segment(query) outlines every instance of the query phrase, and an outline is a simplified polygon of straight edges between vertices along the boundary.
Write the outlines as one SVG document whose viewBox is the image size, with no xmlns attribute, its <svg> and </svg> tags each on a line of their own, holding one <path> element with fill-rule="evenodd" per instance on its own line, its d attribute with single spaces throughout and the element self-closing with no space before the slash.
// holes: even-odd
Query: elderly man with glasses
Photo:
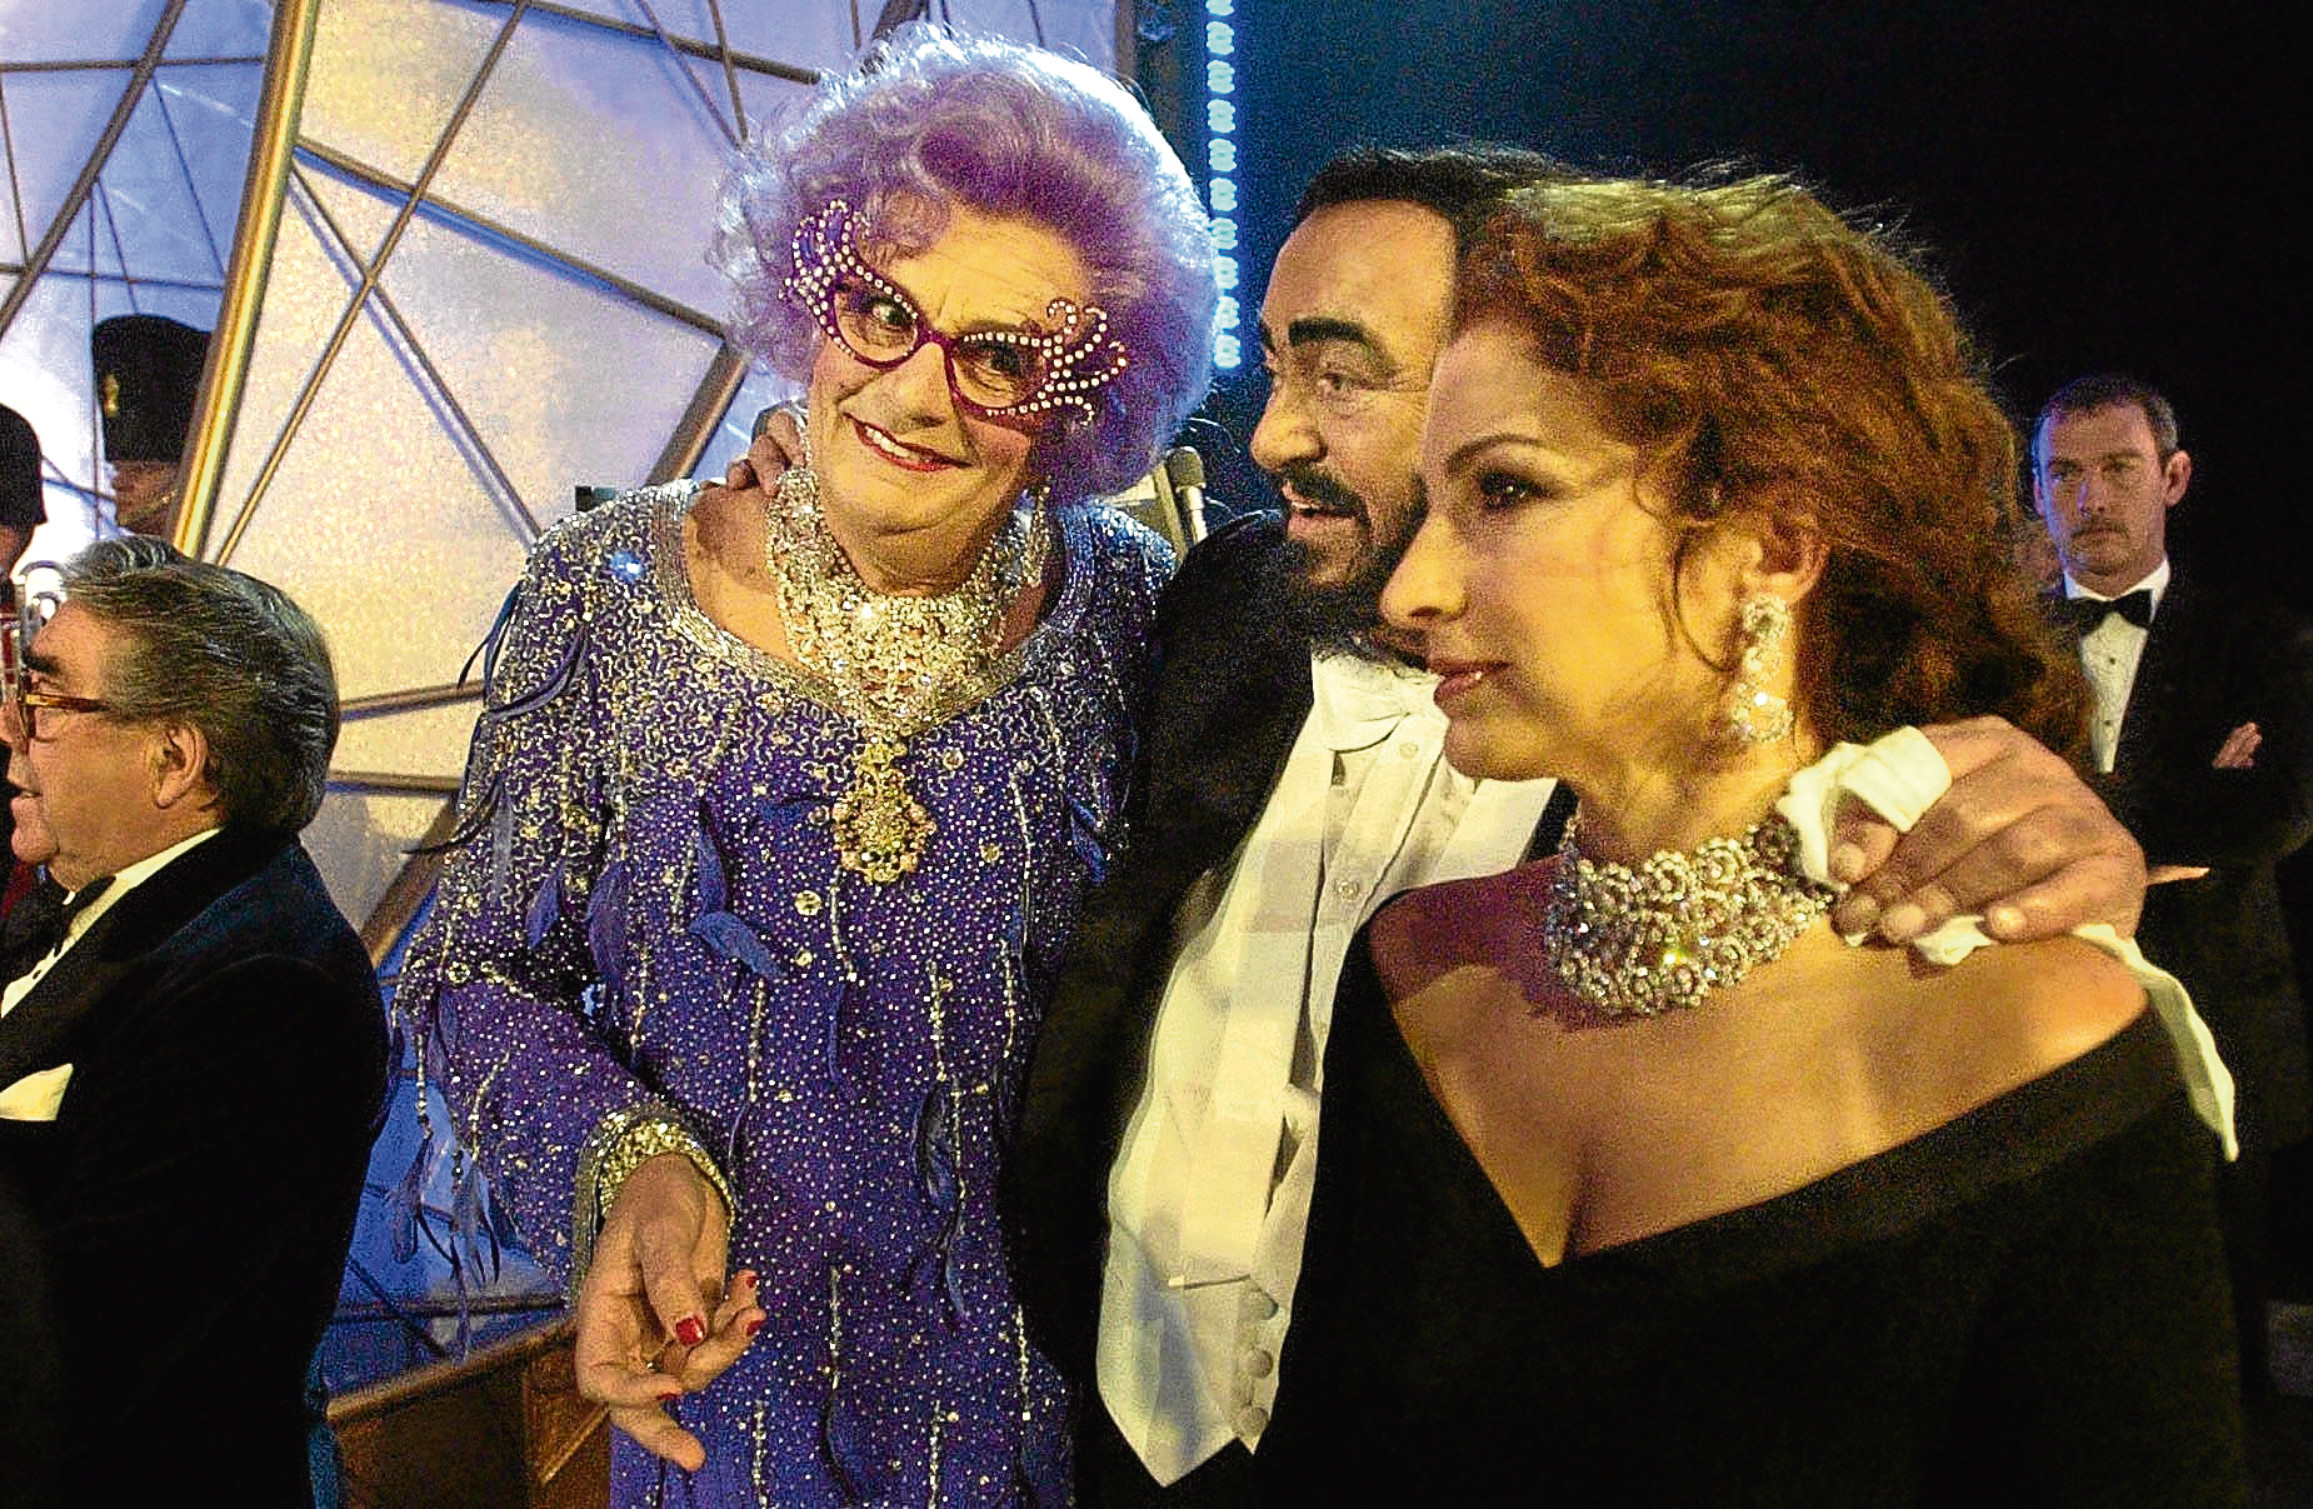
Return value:
<svg viewBox="0 0 2313 1509">
<path fill-rule="evenodd" d="M 19 856 L 45 865 L 62 894 L 47 936 L 21 941 L 0 994 L 0 1189 L 22 1213 L 12 1237 L 41 1260 L 0 1274 L 5 1310 L 46 1314 L 56 1356 L 4 1360 L 52 1377 L 68 1500 L 75 1502 L 307 1502 L 303 1376 L 332 1308 L 387 1074 L 384 1023 L 368 958 L 296 838 L 317 810 L 338 725 L 335 683 L 318 629 L 284 594 L 243 574 L 189 560 L 156 540 L 129 538 L 97 544 L 66 568 L 61 605 L 8 626 L 6 737 Z M 28 1272 L 46 1271 L 47 1293 L 27 1294 Z"/>
</svg>

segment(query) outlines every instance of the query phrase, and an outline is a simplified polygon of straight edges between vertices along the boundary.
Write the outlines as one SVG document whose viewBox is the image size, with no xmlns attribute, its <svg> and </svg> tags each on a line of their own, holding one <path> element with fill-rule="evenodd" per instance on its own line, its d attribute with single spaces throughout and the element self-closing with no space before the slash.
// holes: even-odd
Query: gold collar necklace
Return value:
<svg viewBox="0 0 2313 1509">
<path fill-rule="evenodd" d="M 960 711 L 985 691 L 989 672 L 1001 653 L 1004 622 L 1023 589 L 1041 579 L 1050 550 L 1051 528 L 1045 511 L 1031 495 L 1015 508 L 955 591 L 919 597 L 881 593 L 865 583 L 828 528 L 807 448 L 802 464 L 783 473 L 767 519 L 766 558 L 782 628 L 796 661 L 826 682 L 839 709 L 861 726 L 862 741 L 847 789 L 832 809 L 835 841 L 841 865 L 882 883 L 916 870 L 936 825 L 898 767 L 911 739 Z"/>
</svg>

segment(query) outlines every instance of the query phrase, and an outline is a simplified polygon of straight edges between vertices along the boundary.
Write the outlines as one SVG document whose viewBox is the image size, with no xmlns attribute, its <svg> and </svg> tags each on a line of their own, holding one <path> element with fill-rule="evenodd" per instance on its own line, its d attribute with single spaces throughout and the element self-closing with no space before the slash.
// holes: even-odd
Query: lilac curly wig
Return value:
<svg viewBox="0 0 2313 1509">
<path fill-rule="evenodd" d="M 1126 89 L 1083 63 L 999 40 L 957 37 L 920 22 L 898 29 L 847 75 L 825 81 L 800 112 L 742 154 L 724 185 L 710 258 L 735 284 L 737 307 L 730 338 L 777 372 L 802 381 L 822 337 L 812 315 L 782 297 L 796 225 L 839 197 L 862 213 L 861 240 L 872 260 L 922 251 L 939 237 L 950 206 L 1036 221 L 1069 241 L 1092 273 L 1088 301 L 1103 308 L 1130 356 L 1128 370 L 1095 394 L 1095 420 L 1056 427 L 1039 444 L 1039 462 L 1060 504 L 1124 490 L 1147 471 L 1209 385 L 1217 288 L 1208 221 L 1182 165 Z"/>
</svg>

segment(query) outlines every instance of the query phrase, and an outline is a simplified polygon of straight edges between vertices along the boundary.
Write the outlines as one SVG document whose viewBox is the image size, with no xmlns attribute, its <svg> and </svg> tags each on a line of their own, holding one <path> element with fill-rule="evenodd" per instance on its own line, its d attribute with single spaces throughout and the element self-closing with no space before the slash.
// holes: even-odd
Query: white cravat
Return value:
<svg viewBox="0 0 2313 1509">
<path fill-rule="evenodd" d="M 1342 655 L 1313 658 L 1314 703 L 1258 822 L 1231 866 L 1204 877 L 1177 918 L 1175 963 L 1157 1012 L 1148 1079 L 1110 1178 L 1111 1230 L 1098 1354 L 1099 1391 L 1121 1431 L 1158 1482 L 1170 1485 L 1234 1438 L 1255 1446 L 1264 1428 L 1300 1261 L 1317 1151 L 1319 1072 L 1337 979 L 1352 936 L 1385 898 L 1416 885 L 1497 872 L 1522 856 L 1553 783 L 1471 782 L 1443 762 L 1444 719 L 1431 699 L 1435 678 Z"/>
<path fill-rule="evenodd" d="M 2094 694 L 2095 712 L 2092 727 L 2092 754 L 2098 771 L 2108 773 L 2115 769 L 2119 736 L 2149 631 L 2112 612 L 2080 638 L 2080 657 Z M 2125 591 L 2150 590 L 2156 615 L 2172 573 L 2165 557 L 2153 571 Z M 2067 575 L 2063 581 L 2067 598 L 2109 602 L 2126 593 L 2106 595 L 2083 586 Z"/>
</svg>

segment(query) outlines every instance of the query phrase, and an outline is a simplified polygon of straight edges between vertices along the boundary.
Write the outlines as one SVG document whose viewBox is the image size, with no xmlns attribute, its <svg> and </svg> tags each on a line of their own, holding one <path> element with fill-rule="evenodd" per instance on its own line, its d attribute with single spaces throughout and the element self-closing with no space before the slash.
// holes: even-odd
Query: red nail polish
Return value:
<svg viewBox="0 0 2313 1509">
<path fill-rule="evenodd" d="M 685 1347 L 696 1347 L 702 1343 L 706 1335 L 706 1329 L 702 1320 L 696 1316 L 689 1316 L 679 1321 L 675 1329 L 676 1339 Z"/>
<path fill-rule="evenodd" d="M 670 1389 L 659 1394 L 658 1399 L 663 1404 L 672 1404 L 682 1399 L 682 1391 L 678 1389 Z"/>
<path fill-rule="evenodd" d="M 745 1328 L 745 1335 L 752 1337 L 761 1331 L 765 1323 L 764 1319 L 758 1319 L 748 1323 Z"/>
</svg>

